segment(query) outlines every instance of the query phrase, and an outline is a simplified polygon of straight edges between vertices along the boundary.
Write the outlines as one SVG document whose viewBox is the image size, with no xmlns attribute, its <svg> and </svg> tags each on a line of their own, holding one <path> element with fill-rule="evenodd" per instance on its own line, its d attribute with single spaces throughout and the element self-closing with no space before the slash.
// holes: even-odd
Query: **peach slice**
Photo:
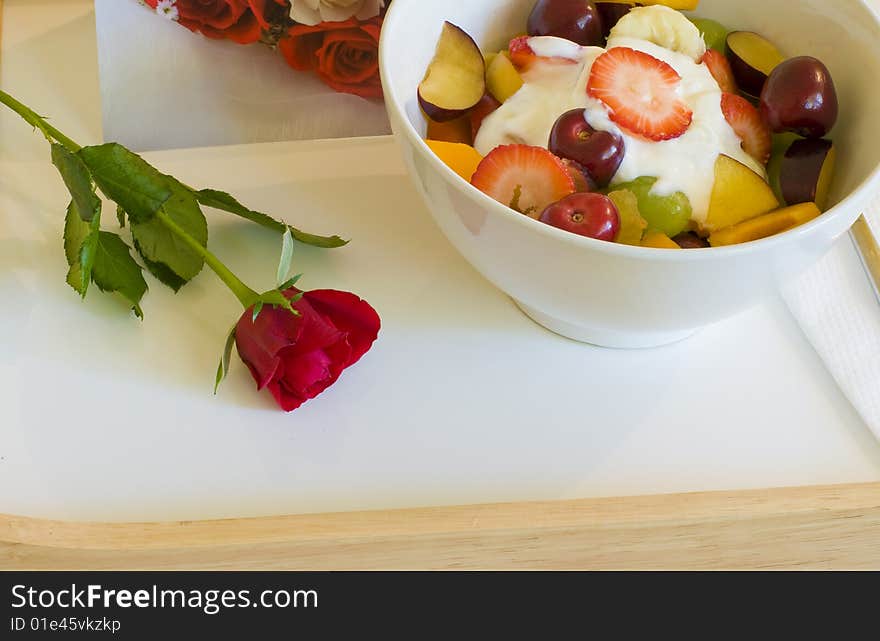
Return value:
<svg viewBox="0 0 880 641">
<path fill-rule="evenodd" d="M 603 4 L 639 4 L 644 6 L 657 5 L 662 5 L 680 11 L 692 11 L 697 9 L 699 4 L 699 0 L 639 0 L 636 2 L 629 0 L 603 0 Z"/>
<path fill-rule="evenodd" d="M 524 84 L 519 72 L 509 58 L 505 55 L 499 54 L 493 60 L 489 66 L 486 75 L 486 82 L 489 93 L 501 103 L 505 102 L 518 91 Z"/>
<path fill-rule="evenodd" d="M 426 140 L 426 143 L 433 152 L 449 167 L 465 180 L 470 182 L 472 177 L 483 158 L 473 147 L 465 144 L 431 140 Z"/>
<path fill-rule="evenodd" d="M 709 238 L 710 244 L 714 247 L 740 244 L 766 238 L 802 225 L 820 216 L 821 212 L 815 203 L 802 203 L 772 212 L 713 233 Z"/>
<path fill-rule="evenodd" d="M 650 248 L 663 249 L 681 250 L 680 246 L 665 234 L 661 232 L 651 230 L 646 233 L 641 242 L 641 246 Z"/>
<path fill-rule="evenodd" d="M 759 175 L 745 165 L 725 155 L 720 155 L 715 166 L 715 181 L 711 197 L 708 216 L 702 227 L 704 232 L 714 232 L 777 209 L 781 205 L 769 184 Z"/>
<path fill-rule="evenodd" d="M 484 58 L 479 48 L 470 36 L 460 28 L 449 22 L 445 22 L 434 56 L 418 89 L 419 102 L 426 115 L 434 121 L 444 122 L 458 118 L 480 101 L 485 92 L 485 75 Z"/>
</svg>

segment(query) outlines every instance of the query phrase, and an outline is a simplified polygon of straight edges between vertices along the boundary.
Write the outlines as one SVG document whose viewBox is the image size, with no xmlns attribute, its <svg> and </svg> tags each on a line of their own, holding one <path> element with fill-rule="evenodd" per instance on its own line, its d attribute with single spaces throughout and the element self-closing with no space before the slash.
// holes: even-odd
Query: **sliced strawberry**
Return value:
<svg viewBox="0 0 880 641">
<path fill-rule="evenodd" d="M 501 103 L 490 94 L 486 93 L 477 105 L 472 108 L 469 113 L 470 124 L 472 136 L 472 140 L 475 140 L 484 119 L 500 107 Z"/>
<path fill-rule="evenodd" d="M 593 65 L 587 88 L 589 95 L 603 102 L 609 109 L 611 119 L 621 127 L 634 134 L 656 141 L 662 141 L 677 138 L 686 132 L 693 119 L 693 112 L 676 94 L 682 78 L 670 65 L 646 53 L 624 47 L 614 47 L 598 57 Z"/>
<path fill-rule="evenodd" d="M 735 94 L 722 93 L 721 108 L 724 116 L 734 131 L 742 140 L 742 148 L 759 162 L 766 165 L 769 160 L 772 149 L 772 134 L 769 126 L 763 119 L 758 109 L 745 99 Z"/>
<path fill-rule="evenodd" d="M 508 54 L 511 60 L 518 69 L 523 70 L 529 68 L 537 58 L 537 56 L 528 44 L 529 36 L 521 36 L 511 40 L 508 47 Z"/>
<path fill-rule="evenodd" d="M 519 36 L 510 41 L 508 48 L 508 55 L 510 59 L 519 71 L 526 71 L 539 61 L 555 64 L 569 65 L 578 64 L 578 60 L 564 57 L 542 57 L 537 55 L 528 44 L 530 36 Z"/>
<path fill-rule="evenodd" d="M 717 50 L 713 49 L 708 49 L 702 60 L 709 70 L 723 92 L 734 94 L 738 93 L 738 89 L 732 69 L 726 56 Z"/>
<path fill-rule="evenodd" d="M 497 147 L 487 155 L 479 165 L 471 180 L 473 185 L 497 201 L 531 217 L 537 219 L 549 205 L 575 192 L 575 184 L 566 166 L 560 159 L 544 148 L 522 145 L 507 145 Z"/>
</svg>

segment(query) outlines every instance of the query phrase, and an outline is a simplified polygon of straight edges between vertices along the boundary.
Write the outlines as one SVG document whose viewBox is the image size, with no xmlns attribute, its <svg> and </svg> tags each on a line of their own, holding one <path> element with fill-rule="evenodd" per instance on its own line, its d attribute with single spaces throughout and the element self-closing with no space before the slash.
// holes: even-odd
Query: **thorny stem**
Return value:
<svg viewBox="0 0 880 641">
<path fill-rule="evenodd" d="M 34 127 L 40 130 L 43 135 L 51 142 L 55 141 L 61 144 L 72 153 L 78 152 L 81 148 L 78 144 L 51 125 L 45 119 L 4 91 L 0 90 L 0 103 L 6 106 L 17 114 Z"/>
</svg>

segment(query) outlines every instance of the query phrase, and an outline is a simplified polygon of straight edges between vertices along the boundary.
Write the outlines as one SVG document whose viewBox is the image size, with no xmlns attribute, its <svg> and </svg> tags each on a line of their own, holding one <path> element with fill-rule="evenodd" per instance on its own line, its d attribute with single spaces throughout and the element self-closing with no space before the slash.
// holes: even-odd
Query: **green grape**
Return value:
<svg viewBox="0 0 880 641">
<path fill-rule="evenodd" d="M 646 220 L 649 229 L 662 232 L 672 239 L 686 230 L 691 220 L 693 211 L 688 197 L 683 192 L 677 192 L 669 196 L 662 196 L 650 193 L 658 179 L 653 177 L 641 177 L 629 183 L 618 184 L 614 185 L 614 190 L 629 190 L 636 196 L 640 215 Z"/>
<path fill-rule="evenodd" d="M 617 208 L 620 216 L 620 230 L 614 242 L 635 246 L 640 246 L 644 232 L 647 227 L 647 222 L 642 218 L 638 206 L 638 200 L 634 193 L 628 190 L 616 190 L 607 194 Z"/>
<path fill-rule="evenodd" d="M 729 30 L 719 23 L 713 20 L 701 18 L 690 18 L 691 22 L 695 24 L 701 33 L 705 42 L 707 47 L 725 53 L 726 51 L 726 42 Z"/>
</svg>

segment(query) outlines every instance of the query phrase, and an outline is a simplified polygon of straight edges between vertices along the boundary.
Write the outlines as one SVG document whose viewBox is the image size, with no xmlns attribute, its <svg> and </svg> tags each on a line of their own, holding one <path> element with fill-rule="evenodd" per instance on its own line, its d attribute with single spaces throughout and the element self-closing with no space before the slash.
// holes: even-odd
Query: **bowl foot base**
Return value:
<svg viewBox="0 0 880 641">
<path fill-rule="evenodd" d="M 538 324 L 547 329 L 566 338 L 600 347 L 620 349 L 641 349 L 657 347 L 668 345 L 682 341 L 694 335 L 699 330 L 691 330 L 680 332 L 619 332 L 575 324 L 551 317 L 529 306 L 513 299 L 523 313 Z"/>
</svg>

